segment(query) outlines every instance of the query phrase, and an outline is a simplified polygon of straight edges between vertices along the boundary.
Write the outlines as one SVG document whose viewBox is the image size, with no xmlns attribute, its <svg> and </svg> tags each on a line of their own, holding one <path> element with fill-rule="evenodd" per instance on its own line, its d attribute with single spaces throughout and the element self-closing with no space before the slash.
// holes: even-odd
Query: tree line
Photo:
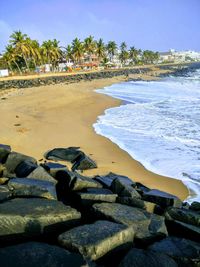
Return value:
<svg viewBox="0 0 200 267">
<path fill-rule="evenodd" d="M 51 64 L 52 70 L 56 70 L 58 63 L 68 60 L 72 60 L 77 65 L 83 63 L 84 56 L 87 55 L 89 59 L 89 62 L 92 62 L 92 56 L 95 55 L 98 59 L 99 63 L 103 65 L 109 64 L 109 62 L 113 62 L 114 57 L 117 55 L 122 65 L 123 65 L 128 61 L 129 65 L 146 64 L 151 64 L 157 61 L 159 58 L 159 53 L 148 50 L 137 49 L 133 46 L 128 49 L 126 43 L 124 42 L 118 47 L 115 41 L 109 41 L 106 45 L 102 38 L 95 40 L 93 36 L 89 36 L 82 41 L 78 38 L 74 38 L 73 42 L 65 47 L 60 46 L 58 40 L 54 39 L 45 41 L 40 45 L 38 41 L 31 39 L 28 35 L 23 33 L 20 31 L 14 31 L 9 38 L 9 42 L 5 49 L 1 58 L 0 67 L 9 68 L 11 72 L 18 72 L 22 75 L 22 72 L 30 72 L 36 69 L 36 67 L 46 64 Z"/>
</svg>

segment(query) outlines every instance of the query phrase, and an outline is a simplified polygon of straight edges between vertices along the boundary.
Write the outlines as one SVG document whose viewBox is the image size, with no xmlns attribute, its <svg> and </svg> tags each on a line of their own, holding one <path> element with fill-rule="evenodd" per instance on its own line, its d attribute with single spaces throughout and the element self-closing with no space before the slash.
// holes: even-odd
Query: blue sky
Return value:
<svg viewBox="0 0 200 267">
<path fill-rule="evenodd" d="M 164 51 L 173 48 L 180 50 L 190 49 L 200 51 L 200 0 L 0 0 L 0 51 L 2 51 L 12 31 L 19 29 L 41 42 L 46 39 L 56 38 L 61 41 L 61 45 L 65 45 L 72 41 L 73 38 L 78 37 L 82 39 L 91 34 L 97 39 L 101 37 L 106 41 L 114 40 L 118 43 L 126 41 L 128 45 L 143 49 L 150 49 L 158 51 Z"/>
</svg>

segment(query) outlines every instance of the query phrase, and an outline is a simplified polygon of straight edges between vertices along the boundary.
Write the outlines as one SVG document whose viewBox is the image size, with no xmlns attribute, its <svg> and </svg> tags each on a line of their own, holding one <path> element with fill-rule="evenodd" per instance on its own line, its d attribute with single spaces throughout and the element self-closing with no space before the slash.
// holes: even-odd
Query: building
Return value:
<svg viewBox="0 0 200 267">
<path fill-rule="evenodd" d="M 163 52 L 159 53 L 160 57 L 159 63 L 168 62 L 180 63 L 185 62 L 200 61 L 200 52 L 192 51 L 193 50 L 181 51 L 177 51 L 173 49 L 172 49 L 167 52 Z"/>
</svg>

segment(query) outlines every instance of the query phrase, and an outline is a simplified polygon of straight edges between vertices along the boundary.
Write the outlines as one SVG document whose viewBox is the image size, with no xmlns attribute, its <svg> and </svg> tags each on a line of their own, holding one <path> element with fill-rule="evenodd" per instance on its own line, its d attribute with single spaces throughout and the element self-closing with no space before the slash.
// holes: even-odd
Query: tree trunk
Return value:
<svg viewBox="0 0 200 267">
<path fill-rule="evenodd" d="M 13 61 L 15 65 L 16 65 L 18 70 L 20 74 L 21 76 L 22 74 L 22 72 L 17 62 L 15 61 Z"/>
<path fill-rule="evenodd" d="M 23 58 L 25 62 L 27 68 L 30 73 L 30 68 L 29 68 L 27 60 L 24 54 L 22 54 L 23 56 Z"/>
</svg>

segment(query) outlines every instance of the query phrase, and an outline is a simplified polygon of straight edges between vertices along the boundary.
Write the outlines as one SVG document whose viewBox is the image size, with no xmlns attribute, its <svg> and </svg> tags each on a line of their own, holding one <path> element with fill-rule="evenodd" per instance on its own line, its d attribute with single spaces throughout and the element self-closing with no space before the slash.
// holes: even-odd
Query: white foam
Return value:
<svg viewBox="0 0 200 267">
<path fill-rule="evenodd" d="M 189 189 L 191 194 L 187 201 L 200 200 L 199 191 L 200 193 L 200 85 L 199 72 L 195 72 L 191 77 L 168 78 L 161 81 L 143 82 L 144 81 L 122 83 L 113 85 L 96 91 L 127 101 L 128 104 L 106 110 L 104 115 L 98 117 L 97 123 L 94 124 L 95 131 L 100 134 L 108 138 L 130 154 L 134 158 L 142 163 L 148 169 L 156 173 L 182 180 Z"/>
</svg>

